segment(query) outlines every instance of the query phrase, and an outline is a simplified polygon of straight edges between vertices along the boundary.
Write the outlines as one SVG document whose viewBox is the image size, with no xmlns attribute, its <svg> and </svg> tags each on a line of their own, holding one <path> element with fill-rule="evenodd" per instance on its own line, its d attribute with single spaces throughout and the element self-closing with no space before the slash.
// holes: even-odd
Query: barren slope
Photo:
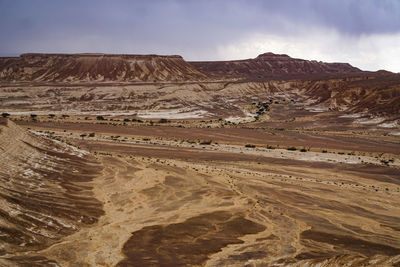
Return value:
<svg viewBox="0 0 400 267">
<path fill-rule="evenodd" d="M 2 120 L 0 127 L 0 229 L 0 265 L 11 265 L 24 262 L 33 264 L 36 260 L 47 262 L 45 258 L 32 259 L 21 257 L 12 257 L 17 252 L 32 251 L 42 249 L 56 242 L 63 237 L 72 233 L 84 226 L 92 225 L 103 212 L 101 203 L 92 196 L 90 180 L 99 173 L 99 167 L 90 156 L 70 147 L 58 144 L 53 141 L 35 136 L 16 126 L 13 122 Z"/>
<path fill-rule="evenodd" d="M 163 81 L 195 80 L 204 79 L 206 76 L 186 62 L 179 56 L 139 55 L 117 55 L 95 54 L 24 54 L 16 58 L 0 58 L 0 80 L 7 81 L 63 81 L 67 82 L 78 81 Z"/>
<path fill-rule="evenodd" d="M 287 55 L 282 54 L 264 53 L 253 59 L 226 61 L 192 62 L 189 63 L 202 71 L 225 77 L 230 77 L 252 79 L 261 79 L 283 77 L 294 77 L 317 74 L 319 75 L 328 74 L 340 74 L 357 73 L 361 71 L 347 63 L 329 63 L 292 58 Z"/>
</svg>

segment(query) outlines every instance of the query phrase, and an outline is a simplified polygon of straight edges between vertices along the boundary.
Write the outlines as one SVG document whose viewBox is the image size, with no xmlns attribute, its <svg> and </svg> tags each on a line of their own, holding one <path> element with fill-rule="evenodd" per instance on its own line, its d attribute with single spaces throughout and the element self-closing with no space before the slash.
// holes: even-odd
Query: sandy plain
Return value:
<svg viewBox="0 0 400 267">
<path fill-rule="evenodd" d="M 109 125 L 79 122 L 45 122 L 24 120 L 19 123 L 34 134 L 89 151 L 99 164 L 100 175 L 89 183 L 95 199 L 101 202 L 104 212 L 95 224 L 83 227 L 43 250 L 17 253 L 11 258 L 12 262 L 27 266 L 34 263 L 40 266 L 55 264 L 62 266 L 309 266 L 397 266 L 400 261 L 400 196 L 399 143 L 395 136 L 383 136 L 377 140 L 375 135 L 325 132 L 303 132 L 283 130 L 267 131 L 257 128 L 180 128 L 172 125 L 152 126 Z M 305 143 L 312 144 L 310 151 L 300 152 Z M 90 132 L 95 133 L 93 137 L 81 136 Z M 287 150 L 292 146 L 298 147 L 296 151 Z M 203 140 L 213 140 L 209 144 Z M 275 147 L 267 149 L 267 144 Z M 253 143 L 255 147 L 245 146 Z"/>
</svg>

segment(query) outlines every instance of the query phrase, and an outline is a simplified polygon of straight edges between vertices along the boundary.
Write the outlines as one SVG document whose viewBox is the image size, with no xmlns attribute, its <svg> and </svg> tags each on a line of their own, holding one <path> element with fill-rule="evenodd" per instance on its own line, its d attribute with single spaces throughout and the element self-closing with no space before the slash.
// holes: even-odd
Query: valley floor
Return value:
<svg viewBox="0 0 400 267">
<path fill-rule="evenodd" d="M 94 197 L 103 203 L 104 214 L 95 225 L 83 228 L 42 251 L 20 254 L 19 261 L 45 258 L 62 266 L 146 266 L 150 265 L 173 266 L 203 265 L 208 266 L 283 266 L 333 266 L 347 264 L 351 266 L 396 266 L 400 264 L 400 172 L 398 156 L 399 144 L 394 140 L 381 140 L 375 143 L 368 137 L 336 137 L 318 136 L 326 146 L 306 152 L 290 151 L 285 148 L 268 149 L 257 142 L 266 139 L 258 132 L 250 139 L 236 140 L 235 131 L 246 131 L 238 129 L 222 133 L 215 129 L 193 129 L 204 133 L 204 140 L 208 131 L 212 131 L 214 138 L 211 144 L 183 141 L 192 140 L 191 136 L 184 136 L 185 129 L 171 128 L 174 132 L 183 136 L 168 136 L 168 127 L 137 128 L 147 133 L 124 132 L 124 127 L 95 128 L 104 126 L 93 126 L 94 137 L 79 136 L 90 129 L 67 124 L 50 127 L 46 124 L 26 125 L 37 133 L 68 143 L 88 151 L 97 158 L 102 167 L 102 175 L 92 181 Z M 333 152 L 344 148 L 346 143 L 355 143 L 351 155 Z M 384 153 L 393 157 L 393 162 L 384 163 L 375 155 Z M 294 144 L 290 143 L 284 144 L 300 146 L 309 139 L 303 139 Z M 255 142 L 258 147 L 245 147 L 246 142 Z M 363 151 L 356 150 L 356 141 L 361 142 Z M 121 137 L 115 138 L 116 132 L 121 133 Z M 328 153 L 322 153 L 321 149 L 327 149 Z"/>
</svg>

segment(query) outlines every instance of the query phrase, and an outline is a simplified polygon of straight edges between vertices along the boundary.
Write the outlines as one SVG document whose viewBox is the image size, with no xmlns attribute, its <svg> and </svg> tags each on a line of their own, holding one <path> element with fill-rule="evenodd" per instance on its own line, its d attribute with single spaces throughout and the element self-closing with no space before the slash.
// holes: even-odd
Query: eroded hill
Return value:
<svg viewBox="0 0 400 267">
<path fill-rule="evenodd" d="M 45 258 L 30 259 L 29 257 L 13 257 L 17 253 L 43 249 L 57 242 L 62 238 L 77 231 L 81 228 L 94 224 L 103 213 L 102 204 L 93 197 L 90 182 L 99 172 L 99 166 L 90 155 L 74 148 L 51 140 L 34 135 L 21 128 L 11 121 L 2 119 L 0 126 L 0 215 L 0 252 L 1 256 L 0 265 L 6 265 L 11 266 L 17 263 L 33 264 L 37 261 L 48 262 Z"/>
<path fill-rule="evenodd" d="M 225 77 L 230 77 L 254 80 L 277 78 L 289 78 L 310 76 L 315 77 L 333 74 L 340 74 L 342 75 L 356 73 L 361 73 L 360 69 L 354 67 L 347 63 L 328 63 L 312 60 L 313 61 L 293 58 L 287 55 L 282 54 L 264 53 L 253 59 L 225 61 L 191 62 L 190 63 L 198 69 L 208 73 Z"/>
<path fill-rule="evenodd" d="M 92 81 L 129 81 L 133 82 L 142 81 L 175 81 L 198 80 L 206 78 L 206 75 L 183 60 L 181 56 L 138 55 L 117 55 L 95 54 L 24 54 L 19 57 L 11 58 L 0 58 L 0 80 L 7 81 L 45 81 L 72 82 L 81 81 L 85 82 Z"/>
<path fill-rule="evenodd" d="M 79 54 L 24 54 L 17 58 L 0 58 L 0 109 L 5 112 L 62 112 L 66 114 L 80 112 L 97 113 L 118 112 L 145 118 L 229 118 L 234 117 L 241 121 L 251 121 L 256 115 L 248 106 L 255 102 L 277 101 L 295 104 L 305 110 L 312 110 L 316 112 L 338 112 L 338 116 L 344 115 L 358 118 L 374 119 L 380 123 L 388 120 L 396 125 L 400 109 L 400 75 L 383 71 L 377 72 L 364 72 L 346 63 L 328 63 L 296 59 L 287 56 L 267 53 L 250 60 L 207 62 L 186 62 L 179 56 Z"/>
</svg>

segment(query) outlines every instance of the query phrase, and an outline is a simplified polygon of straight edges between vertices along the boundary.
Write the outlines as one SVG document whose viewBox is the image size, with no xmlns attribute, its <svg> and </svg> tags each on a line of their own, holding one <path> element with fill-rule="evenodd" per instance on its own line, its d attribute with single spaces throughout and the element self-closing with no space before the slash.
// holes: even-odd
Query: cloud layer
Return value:
<svg viewBox="0 0 400 267">
<path fill-rule="evenodd" d="M 21 1 L 0 0 L 0 33 L 2 37 L 0 44 L 0 54 L 17 54 L 27 52 L 71 52 L 138 53 L 179 54 L 190 60 L 214 60 L 247 58 L 265 52 L 285 53 L 295 57 L 328 61 L 340 61 L 349 62 L 358 67 L 369 70 L 386 69 L 400 73 L 400 66 L 396 59 L 400 58 L 400 0 L 283 0 L 277 1 L 247 0 L 167 0 L 139 1 L 117 0 L 113 1 L 101 0 L 71 1 L 51 0 Z"/>
</svg>

